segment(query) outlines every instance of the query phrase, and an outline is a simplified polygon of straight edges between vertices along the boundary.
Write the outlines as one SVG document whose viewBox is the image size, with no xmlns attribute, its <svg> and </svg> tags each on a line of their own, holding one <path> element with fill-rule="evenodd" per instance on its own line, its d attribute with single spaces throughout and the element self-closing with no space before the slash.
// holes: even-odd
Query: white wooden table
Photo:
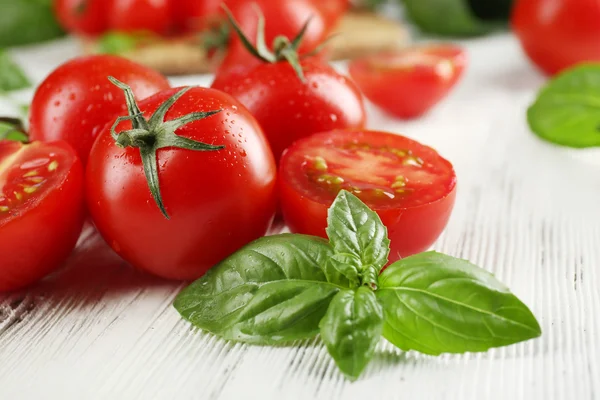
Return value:
<svg viewBox="0 0 600 400">
<path fill-rule="evenodd" d="M 361 380 L 351 384 L 343 379 L 318 339 L 290 347 L 270 348 L 231 344 L 195 330 L 182 320 L 170 304 L 182 285 L 163 281 L 134 271 L 110 253 L 91 230 L 87 230 L 65 270 L 45 282 L 25 292 L 0 297 L 0 399 L 458 399 L 599 399 L 600 393 L 600 150 L 575 151 L 542 142 L 529 132 L 525 122 L 525 110 L 544 80 L 526 61 L 513 37 L 504 35 L 464 42 L 472 61 L 464 80 L 448 99 L 425 118 L 411 123 L 390 119 L 371 107 L 369 127 L 403 133 L 433 146 L 454 163 L 459 178 L 459 191 L 455 210 L 447 230 L 434 248 L 469 259 L 495 273 L 532 309 L 542 324 L 543 336 L 539 339 L 482 354 L 434 357 L 399 352 L 384 342 Z M 76 54 L 76 46 L 68 40 L 14 53 L 36 82 L 62 61 Z M 174 78 L 176 84 L 207 84 L 207 77 Z"/>
</svg>

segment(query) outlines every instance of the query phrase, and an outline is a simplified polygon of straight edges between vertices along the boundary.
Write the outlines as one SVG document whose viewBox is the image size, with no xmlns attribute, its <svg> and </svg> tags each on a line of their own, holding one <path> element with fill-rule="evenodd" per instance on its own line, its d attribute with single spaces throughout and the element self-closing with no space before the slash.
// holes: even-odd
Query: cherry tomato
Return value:
<svg viewBox="0 0 600 400">
<path fill-rule="evenodd" d="M 30 285 L 56 269 L 64 262 L 74 247 L 81 231 L 84 219 L 83 180 L 83 173 L 81 164 L 73 149 L 65 142 L 44 143 L 36 142 L 26 145 L 11 141 L 0 141 L 0 253 L 2 258 L 0 264 L 0 291 L 14 290 Z"/>
<path fill-rule="evenodd" d="M 453 45 L 436 45 L 438 46 L 418 47 L 367 56 L 351 61 L 349 67 L 349 73 L 368 99 L 386 111 L 401 118 L 414 118 L 423 114 L 445 97 L 461 76 L 466 65 L 466 54 L 461 48 Z"/>
<path fill-rule="evenodd" d="M 452 210 L 455 198 L 456 177 L 452 165 L 431 148 L 405 137 L 388 133 L 372 131 L 333 131 L 314 135 L 296 142 L 286 151 L 281 159 L 279 181 L 280 199 L 284 217 L 291 231 L 325 237 L 327 210 L 340 190 L 345 189 L 355 194 L 372 209 L 376 211 L 386 226 L 391 243 L 390 262 L 424 251 L 433 244 L 445 227 Z"/>
<path fill-rule="evenodd" d="M 185 32 L 200 32 L 210 27 L 213 22 L 219 21 L 223 24 L 225 15 L 221 7 L 222 3 L 230 4 L 231 0 L 225 2 L 222 0 L 172 0 L 171 6 L 174 22 L 178 29 Z"/>
<path fill-rule="evenodd" d="M 331 21 L 326 18 L 321 9 L 310 0 L 289 0 L 284 1 L 258 0 L 254 1 L 237 1 L 230 5 L 232 14 L 237 21 L 241 29 L 255 46 L 258 23 L 257 5 L 265 19 L 265 43 L 270 47 L 277 36 L 282 36 L 292 39 L 301 31 L 306 22 L 311 19 L 299 49 L 299 54 L 306 54 L 312 51 L 324 41 L 332 28 Z M 250 54 L 236 34 L 232 34 L 226 55 L 218 69 L 217 73 L 223 75 L 229 72 L 235 72 L 246 71 L 262 62 Z"/>
<path fill-rule="evenodd" d="M 519 39 L 524 50 L 531 60 L 542 70 L 547 74 L 551 75 L 578 63 L 589 61 L 600 61 L 600 5 L 597 0 L 522 0 L 515 3 L 511 19 L 513 29 Z"/>
<path fill-rule="evenodd" d="M 315 60 L 305 60 L 300 64 L 306 81 L 302 81 L 288 62 L 284 61 L 271 64 L 264 63 L 245 73 L 216 79 L 212 87 L 229 93 L 247 107 L 260 123 L 268 139 L 277 161 L 284 149 L 297 140 L 315 133 L 336 129 L 364 128 L 366 117 L 362 98 L 356 86 L 347 78 L 339 74 L 331 67 Z"/>
<path fill-rule="evenodd" d="M 85 165 L 95 137 L 113 115 L 126 110 L 122 91 L 108 81 L 107 76 L 113 76 L 131 86 L 137 98 L 144 98 L 169 87 L 168 81 L 160 74 L 146 67 L 123 58 L 107 55 L 98 55 L 73 59 L 65 63 L 49 75 L 37 89 L 32 102 L 30 112 L 30 137 L 34 140 L 50 141 L 65 140 L 75 149 Z"/>
<path fill-rule="evenodd" d="M 170 0 L 105 0 L 107 4 L 106 16 L 107 16 L 109 28 L 113 30 L 128 32 L 137 31 L 150 31 L 159 34 L 164 34 L 168 32 L 172 24 Z"/>
<path fill-rule="evenodd" d="M 105 9 L 106 0 L 54 0 L 54 11 L 57 18 L 60 23 L 67 31 L 84 35 L 96 35 L 104 32 L 107 28 L 107 21 Z"/>
<path fill-rule="evenodd" d="M 176 135 L 212 145 L 224 145 L 224 149 L 212 151 L 197 151 L 168 147 L 157 150 L 158 179 L 163 202 L 170 219 L 163 216 L 151 194 L 143 167 L 139 149 L 131 147 L 122 148 L 117 146 L 108 125 L 98 137 L 91 152 L 87 167 L 87 197 L 89 210 L 100 233 L 115 251 L 134 266 L 162 277 L 173 279 L 195 279 L 204 274 L 209 268 L 247 243 L 265 234 L 275 214 L 276 167 L 267 142 L 257 122 L 243 105 L 225 93 L 210 89 L 197 87 L 191 89 L 174 103 L 165 115 L 165 122 L 193 112 L 222 111 L 198 121 L 192 122 L 177 129 Z M 139 103 L 139 107 L 147 118 L 180 89 L 171 89 L 157 94 Z M 117 132 L 132 128 L 130 121 L 119 125 Z"/>
</svg>

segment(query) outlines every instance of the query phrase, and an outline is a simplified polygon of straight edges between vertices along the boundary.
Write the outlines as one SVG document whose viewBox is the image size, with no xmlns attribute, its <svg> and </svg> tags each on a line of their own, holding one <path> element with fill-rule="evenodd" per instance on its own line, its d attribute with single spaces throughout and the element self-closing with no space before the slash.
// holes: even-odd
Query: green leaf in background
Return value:
<svg viewBox="0 0 600 400">
<path fill-rule="evenodd" d="M 9 117 L 0 117 L 0 140 L 10 140 L 22 142 L 27 142 L 29 139 L 25 131 L 22 121 L 18 119 Z"/>
<path fill-rule="evenodd" d="M 359 199 L 349 192 L 342 189 L 334 201 L 328 212 L 328 224 L 326 231 L 332 245 L 336 253 L 354 256 L 362 263 L 358 266 L 360 271 L 372 266 L 379 270 L 387 263 L 389 251 L 389 240 L 387 236 L 387 230 L 376 213 L 370 209 Z"/>
<path fill-rule="evenodd" d="M 38 42 L 55 38 L 64 34 L 55 18 L 52 9 L 52 0 L 0 0 L 0 47 L 5 47 L 21 45 Z"/>
<path fill-rule="evenodd" d="M 30 87 L 30 83 L 21 68 L 12 60 L 7 52 L 1 49 L 0 50 L 0 92 L 8 92 L 22 89 Z"/>
<path fill-rule="evenodd" d="M 329 353 L 334 359 L 340 370 L 351 380 L 357 379 L 372 358 L 376 346 L 380 339 L 383 323 L 383 311 L 377 300 L 374 292 L 368 288 L 363 286 L 356 290 L 347 290 L 341 291 L 333 298 L 325 315 L 320 323 L 320 329 L 321 337 L 327 348 Z"/>
<path fill-rule="evenodd" d="M 196 326 L 214 333 L 226 339 L 259 344 L 278 343 L 313 337 L 319 332 L 319 322 L 324 315 L 331 300 L 343 288 L 327 281 L 323 266 L 333 254 L 333 250 L 325 240 L 311 236 L 283 234 L 259 239 L 241 249 L 213 268 L 204 276 L 182 291 L 177 297 L 174 305 L 183 317 Z"/>
<path fill-rule="evenodd" d="M 408 17 L 423 30 L 430 33 L 451 36 L 470 36 L 483 34 L 506 24 L 513 0 L 403 0 Z"/>
<path fill-rule="evenodd" d="M 99 37 L 97 44 L 99 52 L 109 54 L 122 54 L 135 49 L 141 40 L 139 36 L 135 34 L 119 32 L 108 32 Z"/>
<path fill-rule="evenodd" d="M 383 334 L 386 339 L 403 350 L 415 350 L 428 354 L 477 352 L 515 343 L 540 336 L 541 330 L 537 321 L 529 309 L 491 274 L 467 261 L 434 252 L 428 252 L 405 258 L 389 266 L 380 276 L 377 297 L 384 309 L 385 319 Z"/>
<path fill-rule="evenodd" d="M 529 107 L 527 114 L 528 123 L 532 131 L 543 139 L 558 144 L 578 148 L 600 146 L 600 64 L 588 64 L 575 67 L 564 72 L 553 79 L 541 90 L 535 103 Z"/>
</svg>

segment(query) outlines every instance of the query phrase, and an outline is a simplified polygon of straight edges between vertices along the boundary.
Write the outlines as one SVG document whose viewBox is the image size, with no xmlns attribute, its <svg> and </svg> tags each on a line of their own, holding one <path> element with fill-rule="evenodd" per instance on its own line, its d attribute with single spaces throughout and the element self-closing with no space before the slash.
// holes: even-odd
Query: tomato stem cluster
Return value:
<svg viewBox="0 0 600 400">
<path fill-rule="evenodd" d="M 211 145 L 180 136 L 175 133 L 178 129 L 189 123 L 209 117 L 223 110 L 216 110 L 205 112 L 194 112 L 172 120 L 165 121 L 165 115 L 175 102 L 191 89 L 191 87 L 182 88 L 157 108 L 150 118 L 146 119 L 136 103 L 133 92 L 129 86 L 112 77 L 108 77 L 110 81 L 124 91 L 129 116 L 117 117 L 111 128 L 111 134 L 117 146 L 124 148 L 129 147 L 139 148 L 145 174 L 151 194 L 163 215 L 168 219 L 170 218 L 165 208 L 160 190 L 158 175 L 157 157 L 156 153 L 159 149 L 169 147 L 197 151 L 214 151 L 224 149 L 224 145 Z M 119 132 L 115 131 L 122 121 L 131 121 L 132 129 Z"/>
</svg>

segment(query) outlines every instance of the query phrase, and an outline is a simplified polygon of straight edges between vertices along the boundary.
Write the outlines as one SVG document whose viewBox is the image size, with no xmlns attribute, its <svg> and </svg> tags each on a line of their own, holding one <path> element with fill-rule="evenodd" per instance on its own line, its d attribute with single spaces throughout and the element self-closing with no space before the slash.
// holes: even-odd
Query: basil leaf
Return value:
<svg viewBox="0 0 600 400">
<path fill-rule="evenodd" d="M 527 118 L 531 130 L 542 139 L 558 144 L 578 148 L 600 146 L 600 64 L 588 64 L 579 66 L 565 71 L 552 80 L 541 90 L 535 103 L 528 109 Z"/>
<path fill-rule="evenodd" d="M 338 194 L 328 212 L 328 225 L 326 232 L 336 253 L 348 254 L 357 258 L 361 261 L 361 271 L 371 265 L 379 270 L 387 263 L 389 251 L 389 240 L 387 236 L 387 230 L 376 213 L 368 208 L 361 200 L 349 192 L 342 190 Z"/>
<path fill-rule="evenodd" d="M 325 271 L 329 281 L 342 284 L 343 285 L 342 279 L 344 278 L 348 280 L 349 284 L 348 288 L 357 288 L 360 284 L 360 276 L 359 272 L 360 266 L 360 260 L 351 255 L 345 254 L 335 254 L 326 262 Z"/>
<path fill-rule="evenodd" d="M 351 380 L 357 379 L 371 359 L 382 332 L 383 320 L 383 313 L 381 305 L 379 304 L 373 291 L 363 286 L 355 290 L 347 290 L 341 291 L 333 298 L 325 315 L 319 324 L 321 337 L 340 370 Z"/>
<path fill-rule="evenodd" d="M 483 34 L 495 29 L 499 24 L 490 17 L 488 8 L 484 10 L 487 15 L 485 20 L 478 18 L 472 6 L 473 0 L 469 1 L 465 0 L 403 0 L 406 11 L 411 20 L 417 24 L 423 30 L 430 33 L 445 35 L 452 35 L 467 36 Z M 506 15 L 498 15 L 499 22 L 506 18 Z M 479 0 L 477 2 L 488 2 L 491 0 Z M 483 8 L 478 4 L 477 9 Z M 510 4 L 506 6 L 509 8 Z"/>
<path fill-rule="evenodd" d="M 4 47 L 28 44 L 42 41 L 58 37 L 64 34 L 55 17 L 52 8 L 52 0 L 0 0 L 0 43 L 0 47 Z"/>
<path fill-rule="evenodd" d="M 325 240 L 311 236 L 283 234 L 259 239 L 241 249 L 210 270 L 201 278 L 182 291 L 176 298 L 174 305 L 183 317 L 199 328 L 209 331 L 226 339 L 259 344 L 278 343 L 313 337 L 319 332 L 319 322 L 325 314 L 330 301 L 343 287 L 328 281 L 323 266 L 333 254 L 333 250 Z"/>
<path fill-rule="evenodd" d="M 6 92 L 23 89 L 29 87 L 30 83 L 21 68 L 17 64 L 13 62 L 8 53 L 0 48 L 0 92 Z"/>
<path fill-rule="evenodd" d="M 24 128 L 22 121 L 18 119 L 9 117 L 0 117 L 0 140 L 11 140 L 15 141 L 26 142 L 29 140 Z"/>
<path fill-rule="evenodd" d="M 435 252 L 428 252 L 405 258 L 391 265 L 379 277 L 379 289 L 376 294 L 384 309 L 385 319 L 383 334 L 386 339 L 403 350 L 415 350 L 428 354 L 476 352 L 537 337 L 541 334 L 540 326 L 529 309 L 490 273 L 466 261 Z"/>
</svg>

